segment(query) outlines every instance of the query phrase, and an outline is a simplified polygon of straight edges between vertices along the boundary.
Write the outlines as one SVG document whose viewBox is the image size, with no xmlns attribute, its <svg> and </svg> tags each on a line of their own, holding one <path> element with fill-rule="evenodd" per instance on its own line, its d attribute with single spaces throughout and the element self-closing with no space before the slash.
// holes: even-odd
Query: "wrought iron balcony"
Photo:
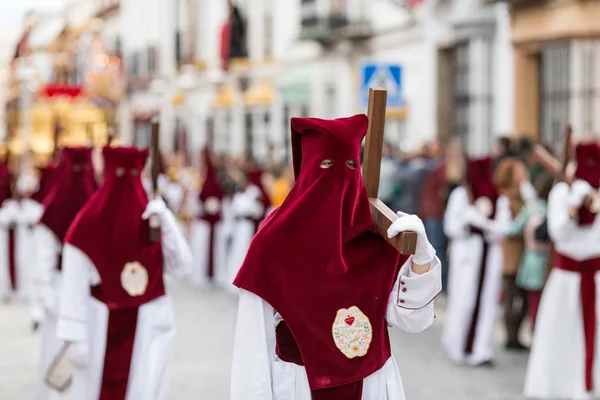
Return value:
<svg viewBox="0 0 600 400">
<path fill-rule="evenodd" d="M 98 9 L 96 13 L 96 17 L 101 18 L 106 18 L 111 16 L 115 14 L 120 10 L 121 0 L 98 0 L 99 6 L 98 4 Z"/>
<path fill-rule="evenodd" d="M 554 0 L 482 0 L 484 4 L 494 4 L 504 2 L 506 2 L 510 7 L 513 10 L 523 9 L 533 7 L 539 7 L 549 3 Z"/>
<path fill-rule="evenodd" d="M 317 0 L 302 0 L 302 14 L 300 40 L 314 40 L 319 42 L 325 46 L 331 45 L 343 40 L 358 41 L 369 39 L 373 34 L 373 30 L 371 24 L 366 17 L 366 10 L 367 0 L 356 0 L 352 1 L 336 0 L 321 1 Z"/>
</svg>

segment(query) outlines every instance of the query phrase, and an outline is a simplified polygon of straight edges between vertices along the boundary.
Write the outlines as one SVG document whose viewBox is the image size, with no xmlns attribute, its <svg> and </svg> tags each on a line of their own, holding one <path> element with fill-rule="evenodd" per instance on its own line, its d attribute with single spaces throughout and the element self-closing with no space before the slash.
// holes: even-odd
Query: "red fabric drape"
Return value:
<svg viewBox="0 0 600 400">
<path fill-rule="evenodd" d="M 9 263 L 9 270 L 12 290 L 17 290 L 17 276 L 16 259 L 15 236 L 15 228 L 11 227 L 8 232 L 8 241 L 9 251 L 8 255 Z"/>
<path fill-rule="evenodd" d="M 62 242 L 70 226 L 77 214 L 94 193 L 96 186 L 91 156 L 92 148 L 73 147 L 61 149 L 61 159 L 62 157 L 60 172 L 53 187 L 44 200 L 44 213 L 40 221 L 55 233 L 57 238 Z"/>
<path fill-rule="evenodd" d="M 596 308 L 596 286 L 595 277 L 596 273 L 600 271 L 600 258 L 596 258 L 583 261 L 577 261 L 556 252 L 555 258 L 556 268 L 580 274 L 581 278 L 580 286 L 585 349 L 585 383 L 587 391 L 593 391 L 594 362 L 596 350 L 595 345 L 597 325 Z"/>
<path fill-rule="evenodd" d="M 228 19 L 228 21 L 224 23 L 221 29 L 221 36 L 220 51 L 221 65 L 223 70 L 228 70 L 229 64 L 230 45 L 231 31 L 231 25 Z"/>
</svg>

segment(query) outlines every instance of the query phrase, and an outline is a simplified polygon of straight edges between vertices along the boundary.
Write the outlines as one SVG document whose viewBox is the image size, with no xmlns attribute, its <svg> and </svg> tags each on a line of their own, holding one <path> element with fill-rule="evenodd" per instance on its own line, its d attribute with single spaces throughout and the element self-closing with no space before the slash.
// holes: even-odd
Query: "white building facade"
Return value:
<svg viewBox="0 0 600 400">
<path fill-rule="evenodd" d="M 148 130 L 142 124 L 152 115 L 160 113 L 163 151 L 169 152 L 177 148 L 176 134 L 184 125 L 192 154 L 197 154 L 211 136 L 216 152 L 237 156 L 245 154 L 261 160 L 269 147 L 280 161 L 289 159 L 289 119 L 294 116 L 334 118 L 366 111 L 360 102 L 361 68 L 362 63 L 388 63 L 401 65 L 403 107 L 389 110 L 385 139 L 395 146 L 411 149 L 430 140 L 458 135 L 464 139 L 471 154 L 481 155 L 490 151 L 495 137 L 511 133 L 513 117 L 513 65 L 508 12 L 505 5 L 485 5 L 478 0 L 457 1 L 424 0 L 410 7 L 391 0 L 238 0 L 234 2 L 246 21 L 247 58 L 230 60 L 228 70 L 223 70 L 222 29 L 229 16 L 228 2 L 219 0 L 122 0 L 118 18 L 121 31 L 121 43 L 129 79 L 128 108 L 132 123 L 122 129 L 123 138 L 144 146 Z"/>
</svg>

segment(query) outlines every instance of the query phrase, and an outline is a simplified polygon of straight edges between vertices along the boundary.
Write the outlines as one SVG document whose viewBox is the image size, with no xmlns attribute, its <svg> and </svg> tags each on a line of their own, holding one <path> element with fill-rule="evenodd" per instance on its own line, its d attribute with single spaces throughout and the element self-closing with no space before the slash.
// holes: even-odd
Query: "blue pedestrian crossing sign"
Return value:
<svg viewBox="0 0 600 400">
<path fill-rule="evenodd" d="M 395 64 L 369 63 L 363 63 L 361 70 L 361 82 L 360 95 L 361 107 L 366 108 L 368 104 L 369 88 L 376 87 L 381 87 L 387 89 L 387 108 L 402 108 L 404 104 L 402 96 L 402 66 Z"/>
</svg>

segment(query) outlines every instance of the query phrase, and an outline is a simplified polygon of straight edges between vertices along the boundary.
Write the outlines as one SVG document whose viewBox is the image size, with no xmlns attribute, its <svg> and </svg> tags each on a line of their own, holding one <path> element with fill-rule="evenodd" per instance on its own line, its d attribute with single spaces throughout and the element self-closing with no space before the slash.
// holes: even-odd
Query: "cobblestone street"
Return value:
<svg viewBox="0 0 600 400">
<path fill-rule="evenodd" d="M 170 399 L 177 400 L 228 400 L 229 374 L 236 309 L 236 298 L 216 289 L 202 292 L 188 288 L 177 282 L 171 282 L 170 289 L 175 299 L 178 330 Z M 494 369 L 478 369 L 453 366 L 443 354 L 440 343 L 441 327 L 444 319 L 443 298 L 437 301 L 437 318 L 433 327 L 420 335 L 410 335 L 397 332 L 392 332 L 393 348 L 402 374 L 408 400 L 513 400 L 522 399 L 521 394 L 527 356 L 499 352 Z M 27 307 L 21 305 L 0 305 L 0 376 L 1 400 L 27 400 L 35 398 L 35 340 L 30 330 Z"/>
</svg>

